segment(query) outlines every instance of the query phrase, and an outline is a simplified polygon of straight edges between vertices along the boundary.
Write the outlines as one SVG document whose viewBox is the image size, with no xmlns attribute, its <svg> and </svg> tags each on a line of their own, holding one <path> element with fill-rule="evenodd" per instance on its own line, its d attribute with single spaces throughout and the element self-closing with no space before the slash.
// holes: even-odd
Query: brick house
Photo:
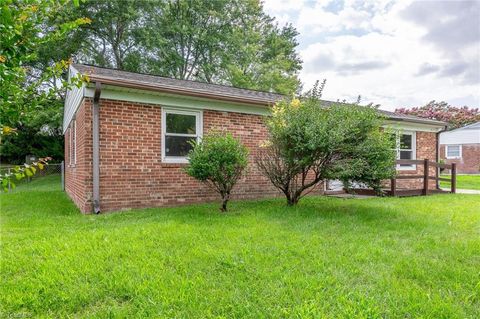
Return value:
<svg viewBox="0 0 480 319">
<path fill-rule="evenodd" d="M 447 164 L 456 163 L 457 165 L 457 172 L 465 174 L 480 174 L 480 121 L 463 127 L 446 132 L 441 133 L 440 138 L 440 153 L 441 157 Z"/>
<path fill-rule="evenodd" d="M 185 174 L 183 170 L 187 162 L 186 154 L 190 148 L 188 140 L 197 139 L 210 130 L 228 130 L 250 149 L 250 163 L 245 175 L 235 188 L 233 197 L 239 199 L 249 199 L 279 195 L 278 191 L 259 173 L 252 161 L 260 145 L 268 136 L 263 120 L 269 113 L 269 107 L 283 96 L 276 94 L 190 81 L 180 80 L 84 65 L 76 64 L 70 67 L 69 76 L 84 74 L 89 76 L 91 82 L 68 91 L 65 103 L 63 128 L 65 137 L 65 190 L 81 211 L 85 213 L 146 207 L 167 206 L 217 200 L 217 194 Z M 438 159 L 438 135 L 445 123 L 381 111 L 388 118 L 384 125 L 397 131 L 397 152 L 400 159 Z M 414 165 L 396 168 L 408 173 L 420 174 L 422 169 Z M 323 193 L 323 184 L 315 192 Z M 414 180 L 404 187 L 414 187 Z"/>
</svg>

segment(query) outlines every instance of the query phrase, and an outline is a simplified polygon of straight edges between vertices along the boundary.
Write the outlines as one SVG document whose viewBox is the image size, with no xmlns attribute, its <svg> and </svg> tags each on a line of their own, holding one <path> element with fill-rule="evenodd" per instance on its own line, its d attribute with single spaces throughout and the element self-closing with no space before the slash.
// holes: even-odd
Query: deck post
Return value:
<svg viewBox="0 0 480 319">
<path fill-rule="evenodd" d="M 428 159 L 424 159 L 424 180 L 423 195 L 428 195 L 429 179 L 429 161 Z"/>
<path fill-rule="evenodd" d="M 396 178 L 392 178 L 391 181 L 391 196 L 396 196 Z"/>
<path fill-rule="evenodd" d="M 452 163 L 451 166 L 451 193 L 456 193 L 456 163 Z"/>
</svg>

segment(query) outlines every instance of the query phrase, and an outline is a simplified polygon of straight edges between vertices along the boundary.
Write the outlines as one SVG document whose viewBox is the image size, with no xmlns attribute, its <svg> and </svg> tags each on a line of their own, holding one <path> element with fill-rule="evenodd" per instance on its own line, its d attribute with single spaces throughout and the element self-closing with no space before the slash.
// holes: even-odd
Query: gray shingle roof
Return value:
<svg viewBox="0 0 480 319">
<path fill-rule="evenodd" d="M 230 86 L 213 84 L 196 81 L 182 80 L 152 75 L 123 71 L 119 70 L 79 64 L 74 64 L 73 67 L 81 73 L 89 75 L 92 80 L 97 79 L 108 79 L 125 82 L 135 83 L 141 85 L 153 85 L 159 88 L 164 88 L 188 90 L 194 93 L 201 93 L 221 97 L 225 97 L 252 100 L 269 104 L 284 98 L 279 94 L 253 90 L 237 88 Z"/>
<path fill-rule="evenodd" d="M 414 116 L 396 113 L 384 110 L 379 110 L 380 113 L 386 116 L 390 119 L 392 120 L 405 121 L 419 123 L 438 125 L 447 125 L 447 123 L 440 121 L 429 119 Z"/>
<path fill-rule="evenodd" d="M 73 64 L 72 66 L 82 74 L 88 74 L 92 81 L 96 80 L 116 85 L 134 85 L 139 88 L 165 90 L 182 94 L 188 94 L 209 97 L 234 101 L 266 105 L 272 104 L 286 96 L 274 93 L 253 90 L 189 80 L 181 80 L 153 75 L 130 72 L 81 64 Z M 391 120 L 437 125 L 442 126 L 447 124 L 443 122 L 407 115 L 394 113 L 389 111 L 379 110 L 379 112 Z M 322 104 L 327 105 L 331 105 L 337 102 L 323 100 Z"/>
</svg>

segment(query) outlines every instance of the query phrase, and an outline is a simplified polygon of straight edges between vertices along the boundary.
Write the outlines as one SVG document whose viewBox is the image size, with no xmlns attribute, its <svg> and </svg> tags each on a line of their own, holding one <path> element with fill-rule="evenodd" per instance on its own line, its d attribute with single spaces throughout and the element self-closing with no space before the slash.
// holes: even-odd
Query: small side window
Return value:
<svg viewBox="0 0 480 319">
<path fill-rule="evenodd" d="M 447 145 L 446 148 L 446 158 L 449 159 L 457 159 L 461 158 L 461 145 Z"/>
<path fill-rule="evenodd" d="M 76 120 L 72 120 L 69 130 L 69 156 L 69 164 L 71 165 L 75 165 L 76 163 Z"/>
</svg>

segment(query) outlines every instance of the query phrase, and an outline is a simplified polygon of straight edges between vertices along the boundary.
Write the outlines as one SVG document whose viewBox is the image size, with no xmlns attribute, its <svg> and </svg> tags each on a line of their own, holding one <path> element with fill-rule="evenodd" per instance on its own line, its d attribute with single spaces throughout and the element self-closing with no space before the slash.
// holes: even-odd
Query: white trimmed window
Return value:
<svg viewBox="0 0 480 319">
<path fill-rule="evenodd" d="M 460 159 L 462 156 L 462 149 L 461 145 L 446 145 L 445 154 L 446 152 L 446 158 L 449 159 Z"/>
<path fill-rule="evenodd" d="M 70 125 L 70 138 L 69 157 L 69 164 L 71 165 L 75 165 L 76 163 L 76 120 L 72 120 L 71 124 Z"/>
<path fill-rule="evenodd" d="M 416 136 L 415 132 L 400 131 L 395 134 L 395 142 L 396 146 L 395 150 L 397 154 L 397 159 L 406 160 L 416 160 Z M 413 165 L 407 164 L 401 164 L 397 166 L 397 170 L 415 170 L 417 165 L 411 164 Z"/>
<path fill-rule="evenodd" d="M 202 111 L 179 110 L 175 109 L 162 108 L 162 162 L 171 163 L 188 163 L 187 155 L 192 148 L 191 141 L 197 141 L 202 137 L 203 127 Z"/>
</svg>

